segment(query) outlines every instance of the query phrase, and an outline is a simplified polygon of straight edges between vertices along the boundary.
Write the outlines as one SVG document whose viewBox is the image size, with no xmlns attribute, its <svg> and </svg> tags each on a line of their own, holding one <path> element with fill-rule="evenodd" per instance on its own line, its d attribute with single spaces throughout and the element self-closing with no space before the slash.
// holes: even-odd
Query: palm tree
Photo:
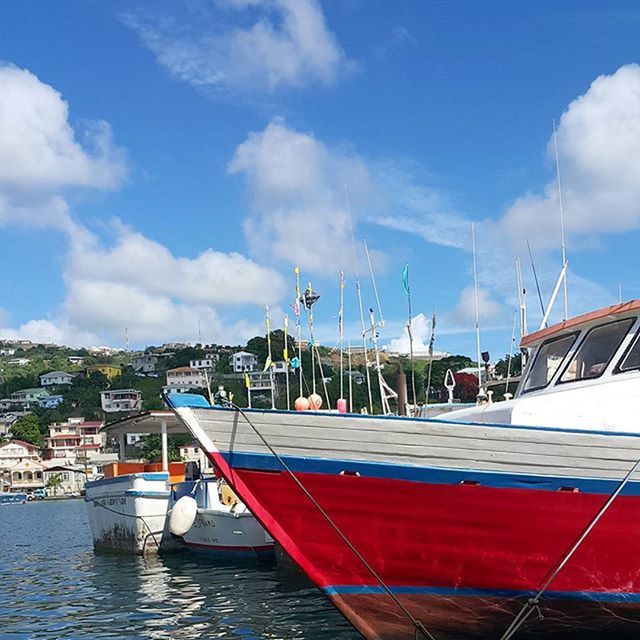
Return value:
<svg viewBox="0 0 640 640">
<path fill-rule="evenodd" d="M 48 479 L 46 483 L 46 489 L 53 489 L 54 496 L 58 497 L 57 496 L 57 491 L 62 485 L 62 479 L 60 474 L 55 474 Z"/>
</svg>

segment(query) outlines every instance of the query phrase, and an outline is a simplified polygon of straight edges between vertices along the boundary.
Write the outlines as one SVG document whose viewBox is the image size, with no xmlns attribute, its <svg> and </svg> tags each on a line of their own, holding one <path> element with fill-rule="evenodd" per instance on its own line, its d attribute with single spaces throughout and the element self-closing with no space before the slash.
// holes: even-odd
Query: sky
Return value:
<svg viewBox="0 0 640 640">
<path fill-rule="evenodd" d="M 640 296 L 640 279 L 635 272 L 640 223 L 640 11 L 635 2 L 556 1 L 471 3 L 466 1 L 296 0 L 182 0 L 143 2 L 112 0 L 22 0 L 0 6 L 0 337 L 52 341 L 60 344 L 124 346 L 125 331 L 136 348 L 169 341 L 240 343 L 264 331 L 265 304 L 269 306 L 272 329 L 283 326 L 285 313 L 294 332 L 294 267 L 298 265 L 303 288 L 310 282 L 321 297 L 315 308 L 315 333 L 321 343 L 332 347 L 338 340 L 339 272 L 344 271 L 344 340 L 362 342 L 355 281 L 360 280 L 367 325 L 370 306 L 379 314 L 363 246 L 367 242 L 384 320 L 379 342 L 406 351 L 408 306 L 400 275 L 408 262 L 416 350 L 427 348 L 434 309 L 437 316 L 435 349 L 474 356 L 476 347 L 471 224 L 475 225 L 481 346 L 497 358 L 509 351 L 518 302 L 514 262 L 521 259 L 530 331 L 540 327 L 541 309 L 526 245 L 530 244 L 545 306 L 562 267 L 560 218 L 553 131 L 556 126 L 568 262 L 569 316 Z M 560 320 L 564 312 L 560 298 L 550 318 Z"/>
</svg>

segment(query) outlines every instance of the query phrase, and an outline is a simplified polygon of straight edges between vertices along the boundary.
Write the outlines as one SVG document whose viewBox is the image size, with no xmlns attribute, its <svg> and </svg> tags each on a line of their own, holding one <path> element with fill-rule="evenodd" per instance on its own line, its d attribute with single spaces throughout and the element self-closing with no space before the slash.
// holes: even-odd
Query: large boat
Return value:
<svg viewBox="0 0 640 640">
<path fill-rule="evenodd" d="M 370 640 L 541 637 L 565 639 L 637 638 L 640 633 L 640 474 L 634 475 L 640 464 L 640 300 L 582 315 L 525 337 L 521 345 L 529 351 L 529 361 L 513 400 L 450 413 L 443 420 L 312 412 L 242 410 L 236 407 L 203 407 L 187 396 L 175 402 L 174 411 L 264 527 L 366 639 Z"/>
</svg>

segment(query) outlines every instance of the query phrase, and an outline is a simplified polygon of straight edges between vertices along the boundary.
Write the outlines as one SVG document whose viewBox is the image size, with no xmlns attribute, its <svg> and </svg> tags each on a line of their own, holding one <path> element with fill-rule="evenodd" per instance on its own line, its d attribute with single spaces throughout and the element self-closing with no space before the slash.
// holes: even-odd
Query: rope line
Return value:
<svg viewBox="0 0 640 640">
<path fill-rule="evenodd" d="M 430 640 L 435 640 L 435 638 L 431 633 L 420 621 L 415 618 L 386 584 L 382 578 L 362 555 L 318 502 L 302 483 L 295 475 L 286 463 L 265 438 L 250 420 L 241 407 L 240 407 L 229 401 L 229 403 L 244 419 L 271 453 L 282 466 L 287 473 L 328 523 L 367 570 L 379 584 L 411 622 L 419 633 Z"/>
<path fill-rule="evenodd" d="M 542 586 L 534 596 L 528 599 L 505 632 L 499 640 L 510 640 L 517 633 L 534 611 L 538 611 L 541 620 L 542 616 L 539 607 L 541 597 L 585 540 L 636 472 L 640 467 L 640 458 L 633 466 L 579 536 L 571 547 L 565 553 L 555 567 L 548 574 Z"/>
<path fill-rule="evenodd" d="M 94 505 L 100 507 L 117 515 L 141 520 L 148 533 L 145 537 L 143 544 L 143 552 L 146 547 L 147 538 L 151 537 L 156 545 L 157 549 L 160 550 L 160 545 L 155 537 L 157 533 L 163 533 L 161 532 L 153 532 L 144 518 L 144 517 L 137 515 L 129 514 L 115 510 L 98 502 L 99 498 L 94 499 L 89 499 Z M 154 515 L 153 517 L 162 517 L 162 515 Z"/>
</svg>

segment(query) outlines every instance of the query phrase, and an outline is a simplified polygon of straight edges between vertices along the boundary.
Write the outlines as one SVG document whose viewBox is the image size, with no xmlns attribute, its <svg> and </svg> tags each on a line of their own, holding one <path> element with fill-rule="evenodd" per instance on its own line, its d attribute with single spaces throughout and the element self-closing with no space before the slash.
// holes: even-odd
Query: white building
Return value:
<svg viewBox="0 0 640 640">
<path fill-rule="evenodd" d="M 108 390 L 100 392 L 101 398 L 101 406 L 103 410 L 108 413 L 113 412 L 129 412 L 140 411 L 142 407 L 142 396 L 141 392 L 134 389 L 120 389 L 116 390 Z"/>
<path fill-rule="evenodd" d="M 46 374 L 40 375 L 40 383 L 42 387 L 60 385 L 71 385 L 73 381 L 73 375 L 63 371 L 54 371 Z"/>
<path fill-rule="evenodd" d="M 8 470 L 24 460 L 38 461 L 40 459 L 38 447 L 29 443 L 14 439 L 0 445 L 0 472 Z"/>
<path fill-rule="evenodd" d="M 179 447 L 179 455 L 184 462 L 193 461 L 198 463 L 202 472 L 212 471 L 213 465 L 199 446 L 195 441 Z"/>
<path fill-rule="evenodd" d="M 8 363 L 10 365 L 23 366 L 29 364 L 30 360 L 29 358 L 14 358 L 16 359 L 9 360 Z"/>
<path fill-rule="evenodd" d="M 15 355 L 16 351 L 16 349 L 12 348 L 2 348 L 4 349 L 0 349 L 0 356 L 11 356 Z"/>
<path fill-rule="evenodd" d="M 254 354 L 242 351 L 230 355 L 229 360 L 229 364 L 231 368 L 235 373 L 252 372 L 255 370 L 258 364 L 258 357 Z"/>
<path fill-rule="evenodd" d="M 80 365 L 84 363 L 84 357 L 82 356 L 69 356 L 68 359 L 69 363 L 77 365 Z"/>
<path fill-rule="evenodd" d="M 203 371 L 190 367 L 180 367 L 166 371 L 166 386 L 163 388 L 165 392 L 175 392 L 182 393 L 187 392 L 192 389 L 207 388 L 207 378 Z"/>
<path fill-rule="evenodd" d="M 95 421 L 87 421 L 82 417 L 70 417 L 66 423 L 55 423 L 49 426 L 49 436 L 46 440 L 44 454 L 45 460 L 54 460 L 60 464 L 67 465 L 83 464 L 90 461 L 100 450 L 103 445 L 103 435 L 100 430 L 104 423 Z"/>
<path fill-rule="evenodd" d="M 202 370 L 213 371 L 219 358 L 218 354 L 212 354 L 202 359 L 195 359 L 190 361 L 190 366 L 195 369 Z"/>
<path fill-rule="evenodd" d="M 144 373 L 142 374 L 156 373 L 159 367 L 159 363 L 162 356 L 158 354 L 145 354 L 136 356 L 131 360 L 131 365 L 135 373 Z"/>
<path fill-rule="evenodd" d="M 52 464 L 47 464 L 46 461 L 43 465 L 44 484 L 48 495 L 54 496 L 58 496 L 79 494 L 84 488 L 87 478 L 87 474 L 83 468 L 66 465 Z M 52 486 L 48 487 L 49 481 L 56 476 L 60 479 L 60 485 L 57 487 Z"/>
<path fill-rule="evenodd" d="M 10 485 L 10 491 L 14 492 L 25 491 L 32 491 L 36 489 L 42 489 L 46 486 L 44 477 L 45 467 L 40 461 L 31 459 L 24 459 L 9 469 L 8 477 Z"/>
</svg>

